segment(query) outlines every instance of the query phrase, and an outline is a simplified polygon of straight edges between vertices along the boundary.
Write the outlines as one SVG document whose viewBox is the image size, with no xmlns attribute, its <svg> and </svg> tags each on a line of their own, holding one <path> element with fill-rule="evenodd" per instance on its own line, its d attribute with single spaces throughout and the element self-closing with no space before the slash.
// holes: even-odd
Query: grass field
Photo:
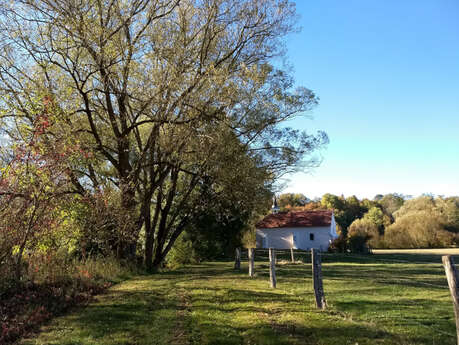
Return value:
<svg viewBox="0 0 459 345">
<path fill-rule="evenodd" d="M 269 289 L 268 264 L 263 257 L 258 257 L 255 266 L 256 278 L 248 278 L 246 262 L 240 272 L 234 272 L 231 262 L 213 262 L 184 268 L 179 270 L 138 277 L 115 286 L 93 303 L 70 314 L 54 320 L 35 337 L 21 341 L 21 345 L 54 344 L 66 345 L 87 344 L 109 345 L 120 344 L 279 344 L 417 344 L 442 345 L 455 344 L 455 327 L 451 299 L 439 256 L 416 254 L 383 254 L 367 256 L 324 254 L 323 259 L 324 288 L 329 307 L 327 311 L 315 310 L 309 256 L 302 257 L 304 263 L 290 264 L 281 262 L 277 267 L 278 289 Z"/>
</svg>

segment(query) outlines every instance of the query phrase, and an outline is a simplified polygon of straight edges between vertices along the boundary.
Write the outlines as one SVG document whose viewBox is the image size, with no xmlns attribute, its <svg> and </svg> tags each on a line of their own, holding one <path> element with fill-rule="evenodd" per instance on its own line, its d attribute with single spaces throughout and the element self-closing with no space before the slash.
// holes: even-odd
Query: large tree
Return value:
<svg viewBox="0 0 459 345">
<path fill-rule="evenodd" d="M 141 228 L 145 228 L 145 259 L 148 266 L 158 266 L 174 242 L 197 211 L 197 187 L 210 180 L 216 189 L 226 175 L 221 173 L 222 168 L 236 167 L 250 159 L 256 168 L 264 171 L 264 178 L 271 180 L 291 170 L 304 156 L 328 140 L 323 132 L 313 136 L 284 127 L 278 127 L 280 123 L 308 110 L 317 103 L 315 95 L 306 88 L 292 89 L 293 81 L 289 74 L 272 66 L 271 59 L 283 54 L 282 38 L 294 29 L 295 5 L 287 0 L 130 0 L 18 0 L 13 3 L 2 4 L 0 28 L 2 47 L 0 62 L 1 113 L 4 128 L 30 123 L 34 118 L 24 105 L 37 98 L 51 100 L 62 119 L 62 129 L 82 144 L 84 150 L 94 151 L 94 159 L 78 166 L 69 166 L 68 177 L 78 194 L 90 193 L 109 183 L 118 189 L 127 224 L 117 242 L 118 256 L 125 256 L 134 252 Z"/>
</svg>

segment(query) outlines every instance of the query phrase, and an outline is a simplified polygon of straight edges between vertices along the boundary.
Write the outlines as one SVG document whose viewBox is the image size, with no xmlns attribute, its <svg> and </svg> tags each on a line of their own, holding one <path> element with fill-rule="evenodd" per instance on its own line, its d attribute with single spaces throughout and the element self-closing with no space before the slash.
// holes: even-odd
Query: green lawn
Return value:
<svg viewBox="0 0 459 345">
<path fill-rule="evenodd" d="M 179 270 L 138 277 L 115 286 L 94 303 L 53 321 L 36 337 L 22 341 L 21 345 L 44 344 L 74 345 L 79 344 L 109 345 L 120 344 L 295 344 L 417 344 L 442 345 L 455 344 L 455 326 L 451 299 L 439 256 L 413 254 L 354 256 L 325 254 L 323 258 L 324 289 L 329 307 L 327 311 L 315 310 L 309 256 L 303 256 L 304 264 L 286 264 L 282 262 L 277 266 L 278 289 L 269 289 L 268 263 L 259 256 L 255 266 L 256 278 L 247 277 L 247 265 L 239 272 L 233 271 L 231 262 L 213 262 L 189 267 Z"/>
</svg>

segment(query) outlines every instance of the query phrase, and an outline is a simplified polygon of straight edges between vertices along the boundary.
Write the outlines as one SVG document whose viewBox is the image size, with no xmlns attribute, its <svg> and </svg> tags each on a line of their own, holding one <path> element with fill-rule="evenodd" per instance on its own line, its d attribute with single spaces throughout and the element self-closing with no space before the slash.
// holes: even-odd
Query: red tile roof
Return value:
<svg viewBox="0 0 459 345">
<path fill-rule="evenodd" d="M 331 223 L 332 211 L 324 210 L 319 211 L 310 211 L 288 212 L 281 212 L 274 214 L 270 214 L 256 224 L 256 228 L 274 228 L 297 227 L 312 227 L 329 226 Z"/>
</svg>

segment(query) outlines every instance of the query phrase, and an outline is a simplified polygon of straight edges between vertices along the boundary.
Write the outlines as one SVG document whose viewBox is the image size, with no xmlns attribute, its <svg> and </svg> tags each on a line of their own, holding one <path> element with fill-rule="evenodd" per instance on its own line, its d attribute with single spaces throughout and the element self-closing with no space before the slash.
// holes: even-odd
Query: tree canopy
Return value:
<svg viewBox="0 0 459 345">
<path fill-rule="evenodd" d="M 3 134 L 12 142 L 23 142 L 23 135 L 32 129 L 37 121 L 37 112 L 30 109 L 52 108 L 51 127 L 40 134 L 47 140 L 56 136 L 64 136 L 87 157 L 69 162 L 66 168 L 67 192 L 94 199 L 95 194 L 112 195 L 122 216 L 112 234 L 112 246 L 119 257 L 131 257 L 141 249 L 146 264 L 151 268 L 159 266 L 180 234 L 199 216 L 206 204 L 202 195 L 210 189 L 216 194 L 228 196 L 245 204 L 243 208 L 250 210 L 254 203 L 242 195 L 254 189 L 254 196 L 265 198 L 266 193 L 256 191 L 269 190 L 277 177 L 311 163 L 313 158 L 303 159 L 327 142 L 327 135 L 321 131 L 314 135 L 279 125 L 284 122 L 309 110 L 317 104 L 317 96 L 305 87 L 294 88 L 294 81 L 288 71 L 274 66 L 271 60 L 284 54 L 283 37 L 295 29 L 295 6 L 288 0 L 250 0 L 172 1 L 158 0 L 108 1 L 20 0 L 0 4 L 0 37 L 3 45 L 0 55 L 0 118 Z"/>
</svg>

